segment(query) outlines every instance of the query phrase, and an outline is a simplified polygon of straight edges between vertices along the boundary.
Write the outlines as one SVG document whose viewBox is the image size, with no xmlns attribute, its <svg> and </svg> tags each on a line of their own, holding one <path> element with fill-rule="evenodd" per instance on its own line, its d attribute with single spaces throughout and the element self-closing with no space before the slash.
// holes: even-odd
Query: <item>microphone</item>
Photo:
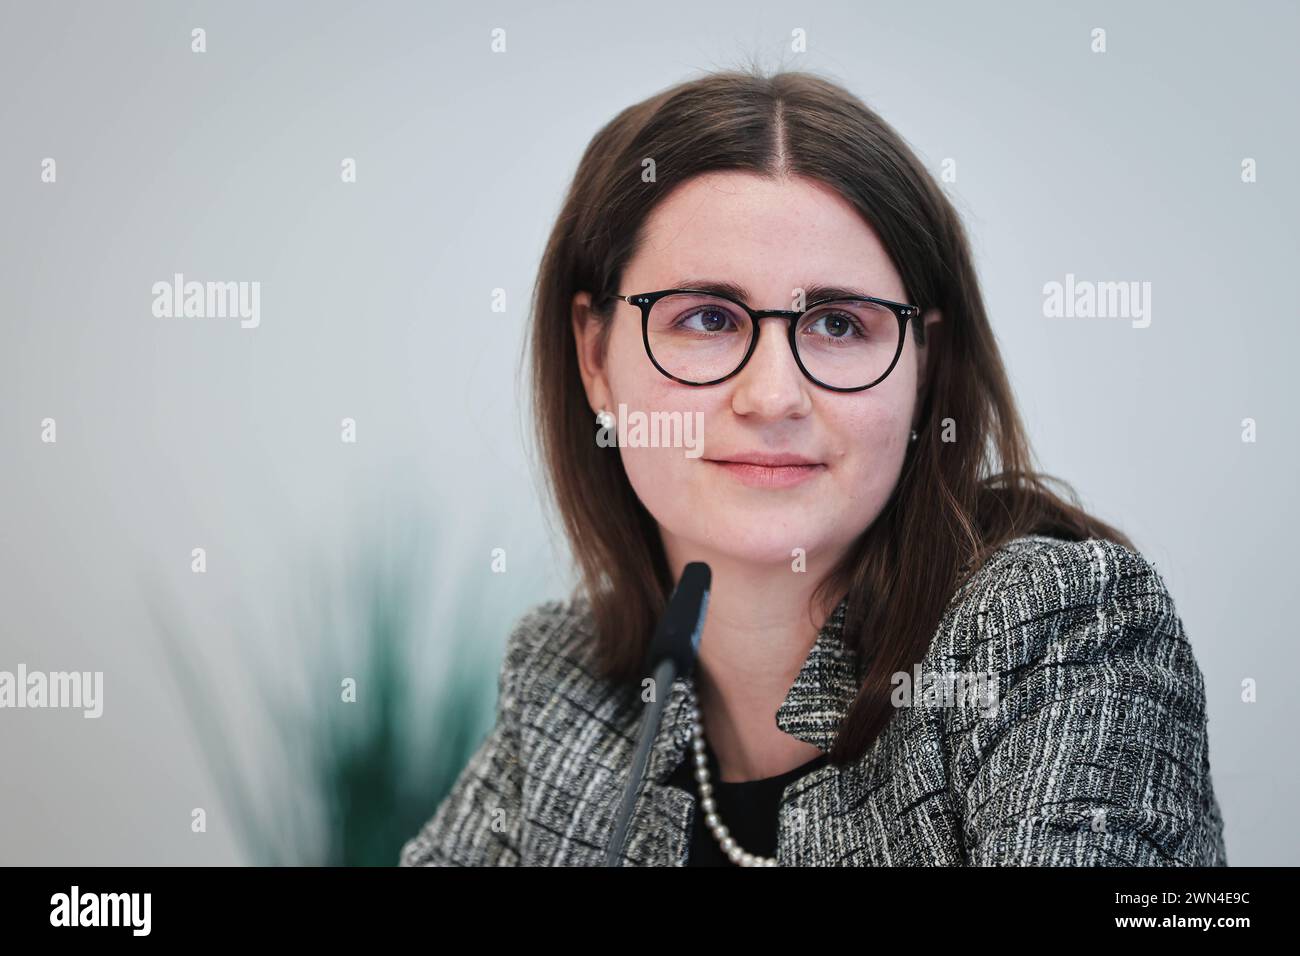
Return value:
<svg viewBox="0 0 1300 956">
<path fill-rule="evenodd" d="M 628 826 L 648 762 L 652 743 L 661 723 L 663 711 L 669 698 L 671 685 L 678 676 L 689 676 L 694 669 L 711 586 L 711 568 L 704 562 L 691 562 L 686 565 L 653 637 L 647 656 L 646 669 L 652 676 L 656 697 L 645 710 L 628 780 L 607 853 L 606 866 L 619 866 Z"/>
</svg>

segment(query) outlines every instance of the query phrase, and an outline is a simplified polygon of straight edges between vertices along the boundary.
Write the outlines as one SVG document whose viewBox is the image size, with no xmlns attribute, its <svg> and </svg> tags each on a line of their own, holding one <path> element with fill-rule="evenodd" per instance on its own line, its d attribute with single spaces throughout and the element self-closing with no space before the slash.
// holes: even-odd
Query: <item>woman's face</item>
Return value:
<svg viewBox="0 0 1300 956">
<path fill-rule="evenodd" d="M 632 487 L 659 525 L 671 563 L 727 557 L 746 562 L 791 565 L 802 548 L 808 567 L 828 567 L 879 516 L 900 475 L 917 406 L 924 349 L 918 350 L 910 328 L 898 363 L 882 382 L 861 392 L 832 392 L 809 381 L 801 372 L 789 348 L 787 320 L 763 319 L 753 355 L 740 373 L 715 386 L 687 386 L 667 378 L 646 358 L 639 308 L 618 302 L 603 357 L 598 353 L 596 322 L 584 322 L 589 294 L 575 297 L 574 322 L 587 397 L 594 411 L 675 412 L 703 427 L 695 448 L 621 446 L 604 452 L 620 455 Z M 808 179 L 771 180 L 739 171 L 701 175 L 676 188 L 647 219 L 639 248 L 625 269 L 618 292 L 631 295 L 672 288 L 694 288 L 700 281 L 726 281 L 744 288 L 743 300 L 753 309 L 791 309 L 797 291 L 821 285 L 855 289 L 892 301 L 906 302 L 903 285 L 879 239 L 854 208 L 831 189 Z M 771 469 L 723 463 L 782 454 L 808 459 L 812 467 Z"/>
</svg>

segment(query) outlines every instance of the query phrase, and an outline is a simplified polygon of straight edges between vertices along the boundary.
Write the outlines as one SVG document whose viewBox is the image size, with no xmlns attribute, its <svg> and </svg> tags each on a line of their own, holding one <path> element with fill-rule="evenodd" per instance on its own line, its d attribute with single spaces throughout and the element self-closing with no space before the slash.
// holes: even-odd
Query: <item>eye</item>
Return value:
<svg viewBox="0 0 1300 956">
<path fill-rule="evenodd" d="M 690 331 L 704 333 L 714 333 L 728 331 L 728 324 L 736 328 L 736 323 L 728 310 L 712 306 L 702 306 L 686 313 L 676 322 L 676 327 Z"/>
<path fill-rule="evenodd" d="M 804 332 L 823 338 L 849 340 L 863 336 L 866 332 L 860 322 L 852 315 L 843 311 L 828 311 L 817 316 L 804 327 Z"/>
</svg>

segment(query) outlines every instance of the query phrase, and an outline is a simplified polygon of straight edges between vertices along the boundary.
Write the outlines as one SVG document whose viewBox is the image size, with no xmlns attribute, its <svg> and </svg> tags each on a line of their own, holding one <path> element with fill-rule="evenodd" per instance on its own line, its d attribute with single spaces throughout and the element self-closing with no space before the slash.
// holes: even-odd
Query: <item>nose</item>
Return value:
<svg viewBox="0 0 1300 956">
<path fill-rule="evenodd" d="M 758 339 L 752 355 L 737 377 L 732 399 L 735 414 L 769 420 L 804 416 L 811 411 L 811 384 L 802 373 L 788 344 L 788 329 L 786 320 L 776 317 L 766 317 L 759 320 Z"/>
</svg>

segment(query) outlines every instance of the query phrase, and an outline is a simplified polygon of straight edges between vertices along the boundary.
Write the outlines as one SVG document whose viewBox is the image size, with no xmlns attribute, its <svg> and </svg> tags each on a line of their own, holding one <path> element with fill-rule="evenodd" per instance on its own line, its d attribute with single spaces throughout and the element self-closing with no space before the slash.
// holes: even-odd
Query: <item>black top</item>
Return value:
<svg viewBox="0 0 1300 956">
<path fill-rule="evenodd" d="M 776 856 L 779 808 L 784 789 L 794 781 L 826 763 L 829 755 L 824 752 L 802 765 L 780 775 L 751 781 L 721 783 L 717 758 L 706 739 L 705 748 L 718 816 L 741 848 L 755 855 Z M 698 784 L 695 778 L 694 749 L 688 749 L 686 757 L 666 782 L 692 794 L 696 801 L 690 849 L 686 866 L 734 866 L 705 822 L 704 813 L 699 804 Z"/>
</svg>

